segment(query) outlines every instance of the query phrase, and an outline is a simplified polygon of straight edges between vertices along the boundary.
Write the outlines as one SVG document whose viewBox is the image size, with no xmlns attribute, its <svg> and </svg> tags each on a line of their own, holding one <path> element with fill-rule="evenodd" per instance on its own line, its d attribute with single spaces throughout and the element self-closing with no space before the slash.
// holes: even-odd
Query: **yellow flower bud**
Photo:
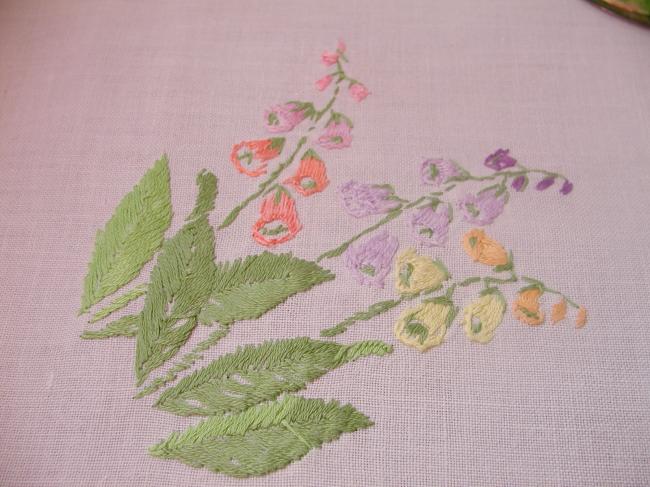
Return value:
<svg viewBox="0 0 650 487">
<path fill-rule="evenodd" d="M 500 292 L 493 287 L 483 292 L 481 297 L 476 301 L 467 306 L 464 311 L 464 316 L 463 323 L 465 332 L 469 339 L 476 342 L 485 344 L 491 341 L 497 328 L 501 324 L 506 308 L 507 304 L 504 298 Z"/>
<path fill-rule="evenodd" d="M 450 277 L 446 268 L 442 263 L 423 256 L 418 255 L 413 249 L 408 249 L 400 254 L 397 258 L 395 268 L 396 289 L 401 294 L 417 294 L 425 291 L 429 292 L 437 289 L 441 287 L 442 283 Z"/>
<path fill-rule="evenodd" d="M 445 297 L 441 297 L 425 302 L 414 308 L 406 310 L 402 313 L 395 326 L 394 331 L 395 335 L 401 342 L 422 352 L 439 345 L 443 342 L 447 329 L 451 324 L 457 312 L 451 300 Z"/>
</svg>

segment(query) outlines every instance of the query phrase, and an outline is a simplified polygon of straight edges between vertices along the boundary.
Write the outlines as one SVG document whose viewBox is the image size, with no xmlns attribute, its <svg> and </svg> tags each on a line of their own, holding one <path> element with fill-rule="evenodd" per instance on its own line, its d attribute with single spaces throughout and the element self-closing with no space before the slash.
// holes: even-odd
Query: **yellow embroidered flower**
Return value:
<svg viewBox="0 0 650 487">
<path fill-rule="evenodd" d="M 401 294 L 416 294 L 426 291 L 431 291 L 440 288 L 443 282 L 450 277 L 446 267 L 440 262 L 417 254 L 414 249 L 408 249 L 400 254 L 397 258 L 395 268 L 396 289 Z"/>
<path fill-rule="evenodd" d="M 501 324 L 507 305 L 506 301 L 501 293 L 495 288 L 491 288 L 484 291 L 478 300 L 468 305 L 464 310 L 463 324 L 465 332 L 468 338 L 473 341 L 484 344 L 492 340 L 497 327 Z"/>
<path fill-rule="evenodd" d="M 539 299 L 542 294 L 542 290 L 537 286 L 532 286 L 520 290 L 518 298 L 513 304 L 513 312 L 516 318 L 523 323 L 535 326 L 542 324 L 544 320 L 544 313 L 540 309 Z"/>
<path fill-rule="evenodd" d="M 491 266 L 503 266 L 509 263 L 509 258 L 507 252 L 501 244 L 487 236 L 483 230 L 479 229 L 472 229 L 463 236 L 463 246 L 465 251 L 474 261 Z"/>
<path fill-rule="evenodd" d="M 587 322 L 587 310 L 583 307 L 581 306 L 578 311 L 576 319 L 576 328 L 581 328 L 585 326 Z"/>
<path fill-rule="evenodd" d="M 401 342 L 422 352 L 439 345 L 443 342 L 447 329 L 451 324 L 457 313 L 452 301 L 444 296 L 424 302 L 416 308 L 405 310 L 396 323 L 394 330 L 394 334 Z"/>
<path fill-rule="evenodd" d="M 552 306 L 552 311 L 551 316 L 552 324 L 555 324 L 561 321 L 565 318 L 567 310 L 567 304 L 564 298 L 557 303 Z"/>
</svg>

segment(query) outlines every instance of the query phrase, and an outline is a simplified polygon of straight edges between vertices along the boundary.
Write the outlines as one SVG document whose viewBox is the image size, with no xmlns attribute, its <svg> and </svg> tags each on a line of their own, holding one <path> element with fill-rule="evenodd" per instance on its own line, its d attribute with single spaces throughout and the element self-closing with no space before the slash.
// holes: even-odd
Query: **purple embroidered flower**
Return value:
<svg viewBox="0 0 650 487">
<path fill-rule="evenodd" d="M 286 103 L 281 105 L 276 105 L 265 111 L 264 118 L 267 131 L 273 133 L 289 132 L 297 125 L 305 119 L 305 111 L 300 109 L 300 107 L 294 103 Z"/>
<path fill-rule="evenodd" d="M 571 192 L 573 188 L 573 184 L 570 181 L 566 180 L 565 181 L 560 190 L 560 193 L 563 195 L 567 195 Z"/>
<path fill-rule="evenodd" d="M 496 195 L 496 188 L 490 190 L 481 192 L 477 195 L 471 194 L 467 194 L 459 201 L 458 206 L 463 214 L 464 220 L 472 224 L 482 226 L 490 224 L 502 213 L 505 203 L 505 198 Z"/>
<path fill-rule="evenodd" d="M 545 190 L 554 184 L 555 178 L 555 177 L 550 176 L 552 177 L 547 177 L 543 179 L 536 185 L 536 190 L 541 191 Z"/>
<path fill-rule="evenodd" d="M 346 212 L 350 215 L 359 218 L 375 214 L 386 213 L 400 205 L 399 202 L 394 200 L 390 199 L 394 194 L 393 188 L 388 186 L 374 185 L 359 183 L 355 181 L 350 181 L 339 187 L 339 195 Z"/>
<path fill-rule="evenodd" d="M 445 183 L 449 178 L 460 175 L 460 172 L 458 168 L 453 162 L 442 159 L 427 159 L 422 162 L 420 172 L 422 182 L 427 185 L 439 186 Z"/>
<path fill-rule="evenodd" d="M 430 206 L 423 207 L 411 214 L 411 227 L 414 235 L 417 241 L 427 246 L 441 246 L 445 244 L 447 240 L 450 220 L 450 210 L 448 206 L 444 205 L 439 205 L 435 210 Z"/>
<path fill-rule="evenodd" d="M 352 271 L 355 278 L 360 284 L 373 286 L 383 288 L 385 278 L 390 271 L 393 257 L 397 250 L 398 246 L 398 242 L 397 238 L 390 236 L 387 232 L 383 232 L 355 245 L 351 245 L 345 252 L 345 261 L 346 267 Z"/>
<path fill-rule="evenodd" d="M 321 146 L 327 149 L 340 149 L 349 147 L 352 141 L 351 128 L 347 123 L 343 122 L 336 123 L 332 122 L 326 126 L 325 130 L 319 138 L 317 143 Z"/>
<path fill-rule="evenodd" d="M 528 178 L 524 175 L 520 175 L 515 178 L 512 182 L 511 186 L 515 191 L 520 192 L 525 190 L 528 184 Z"/>
<path fill-rule="evenodd" d="M 504 169 L 512 167 L 516 165 L 517 161 L 509 155 L 509 149 L 498 149 L 497 151 L 490 155 L 486 158 L 484 163 L 486 167 L 490 168 L 496 171 L 500 171 Z"/>
</svg>

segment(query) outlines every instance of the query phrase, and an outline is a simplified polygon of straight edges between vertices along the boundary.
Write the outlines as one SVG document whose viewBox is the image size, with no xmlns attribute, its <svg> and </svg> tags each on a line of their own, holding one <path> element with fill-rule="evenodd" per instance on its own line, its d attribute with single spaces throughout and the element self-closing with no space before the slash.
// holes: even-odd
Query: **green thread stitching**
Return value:
<svg viewBox="0 0 650 487">
<path fill-rule="evenodd" d="M 204 368 L 184 378 L 176 386 L 164 391 L 154 406 L 179 415 L 215 415 L 242 411 L 261 402 L 274 399 L 284 392 L 294 392 L 304 388 L 309 383 L 341 365 L 371 355 L 383 356 L 391 352 L 393 347 L 379 341 L 361 342 L 348 346 L 305 338 L 296 338 L 277 341 L 269 341 L 257 346 L 248 345 L 217 359 Z"/>
<path fill-rule="evenodd" d="M 147 284 L 142 284 L 134 288 L 113 300 L 110 304 L 93 314 L 89 320 L 91 324 L 101 320 L 107 317 L 113 313 L 122 309 L 130 303 L 146 293 Z"/>
<path fill-rule="evenodd" d="M 316 285 L 334 279 L 334 274 L 312 262 L 299 259 L 289 254 L 274 254 L 265 251 L 261 254 L 250 256 L 230 262 L 219 264 L 215 274 L 216 278 L 215 285 L 208 302 L 199 315 L 199 321 L 204 324 L 219 322 L 224 325 L 247 319 L 255 319 L 282 303 L 289 297 L 297 293 L 306 291 Z"/>
<path fill-rule="evenodd" d="M 389 300 L 377 302 L 369 306 L 367 310 L 358 312 L 347 318 L 334 326 L 321 330 L 320 335 L 324 337 L 332 337 L 346 332 L 349 327 L 359 321 L 367 321 L 399 305 L 407 298 L 403 297 L 397 300 Z"/>
<path fill-rule="evenodd" d="M 186 223 L 174 237 L 164 243 L 153 270 L 142 314 L 141 326 L 137 336 L 135 369 L 138 386 L 142 384 L 150 372 L 175 355 L 179 349 L 188 339 L 197 322 L 197 317 L 213 286 L 215 268 L 214 261 L 214 232 L 207 219 L 207 213 L 214 208 L 217 180 L 213 173 L 202 171 L 197 177 L 199 192 L 194 210 L 189 216 Z M 183 324 L 176 326 L 182 320 Z"/>
<path fill-rule="evenodd" d="M 167 156 L 163 155 L 132 190 L 121 201 L 104 228 L 98 231 L 93 253 L 84 282 L 84 289 L 79 314 L 86 312 L 89 308 L 120 288 L 136 277 L 145 263 L 149 261 L 162 244 L 164 234 L 170 224 L 172 214 L 168 162 Z"/>
<path fill-rule="evenodd" d="M 121 336 L 132 337 L 137 335 L 140 319 L 140 314 L 136 315 L 127 315 L 116 320 L 108 324 L 105 328 L 98 330 L 86 330 L 79 336 L 84 339 L 101 339 Z"/>
<path fill-rule="evenodd" d="M 236 415 L 211 417 L 182 432 L 173 432 L 167 439 L 149 448 L 150 455 L 165 459 L 174 459 L 196 468 L 203 467 L 235 477 L 259 476 L 278 470 L 303 457 L 312 449 L 339 438 L 342 433 L 348 433 L 372 426 L 372 421 L 349 404 L 342 406 L 336 401 L 326 402 L 319 399 L 309 399 L 289 395 L 276 402 L 259 405 Z"/>
</svg>

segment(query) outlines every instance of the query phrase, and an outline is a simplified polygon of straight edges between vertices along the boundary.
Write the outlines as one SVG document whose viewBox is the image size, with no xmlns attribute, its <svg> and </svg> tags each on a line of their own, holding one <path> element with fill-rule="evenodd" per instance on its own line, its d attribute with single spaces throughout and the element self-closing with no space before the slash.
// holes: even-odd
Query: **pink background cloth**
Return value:
<svg viewBox="0 0 650 487">
<path fill-rule="evenodd" d="M 45 1 L 5 0 L 0 3 L 0 433 L 0 486 L 223 486 L 646 485 L 650 483 L 650 335 L 648 327 L 650 209 L 650 31 L 618 19 L 578 0 L 330 1 Z M 491 345 L 469 343 L 459 326 L 453 326 L 444 345 L 423 355 L 398 344 L 391 333 L 397 310 L 351 329 L 340 342 L 376 337 L 397 345 L 393 356 L 350 364 L 311 384 L 304 395 L 348 401 L 375 421 L 376 426 L 324 446 L 280 472 L 245 482 L 148 456 L 147 446 L 196 421 L 151 409 L 154 397 L 133 401 L 133 339 L 87 342 L 78 338 L 86 323 L 76 315 L 94 236 L 120 199 L 165 150 L 170 156 L 175 230 L 194 203 L 196 173 L 205 166 L 220 177 L 220 195 L 210 221 L 217 223 L 258 184 L 233 170 L 227 159 L 234 142 L 264 136 L 262 113 L 270 105 L 294 98 L 326 100 L 312 85 L 324 72 L 319 53 L 334 49 L 339 36 L 348 43 L 349 73 L 365 82 L 373 94 L 360 105 L 346 99 L 342 106 L 355 122 L 353 145 L 348 150 L 324 151 L 332 186 L 324 193 L 297 202 L 305 230 L 281 249 L 311 260 L 375 220 L 358 220 L 344 215 L 333 189 L 349 179 L 395 185 L 400 195 L 411 197 L 422 193 L 418 172 L 422 156 L 454 158 L 476 173 L 490 173 L 481 163 L 494 148 L 507 147 L 526 165 L 564 172 L 576 183 L 572 195 L 560 198 L 556 189 L 514 196 L 503 215 L 487 231 L 514 251 L 519 270 L 563 290 L 590 309 L 590 324 L 579 332 L 570 324 L 530 328 L 508 314 Z M 257 321 L 237 323 L 230 336 L 207 353 L 213 358 L 240 345 L 277 337 L 309 336 L 375 301 L 396 296 L 390 284 L 383 290 L 358 286 L 339 258 L 324 263 L 338 278 L 291 300 Z M 228 229 L 217 235 L 216 251 L 219 261 L 261 251 L 249 235 L 258 208 L 255 203 Z M 425 251 L 442 260 L 459 278 L 476 272 L 458 244 L 469 224 L 457 220 L 447 247 Z M 405 249 L 412 241 L 405 218 L 387 227 Z M 198 327 L 190 346 L 211 331 Z"/>
</svg>

